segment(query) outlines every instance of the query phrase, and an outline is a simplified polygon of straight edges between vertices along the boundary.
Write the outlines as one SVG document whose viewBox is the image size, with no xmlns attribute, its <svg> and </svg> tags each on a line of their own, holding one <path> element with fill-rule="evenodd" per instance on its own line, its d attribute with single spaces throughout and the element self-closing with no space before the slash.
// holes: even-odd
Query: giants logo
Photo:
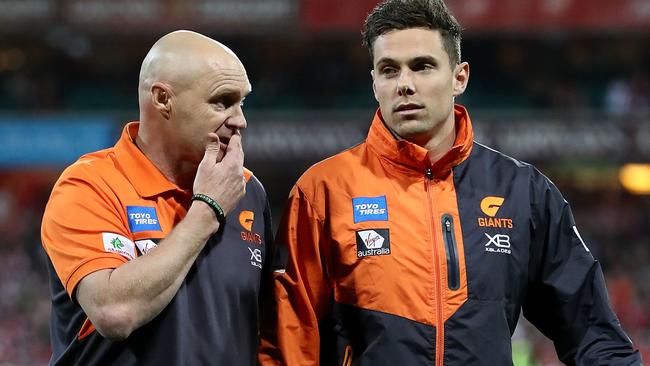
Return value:
<svg viewBox="0 0 650 366">
<path fill-rule="evenodd" d="M 246 231 L 242 231 L 240 234 L 242 240 L 255 244 L 260 245 L 262 244 L 261 236 L 258 234 L 252 231 L 254 220 L 254 212 L 245 210 L 240 213 L 239 217 L 239 221 L 241 225 Z"/>
<path fill-rule="evenodd" d="M 512 229 L 513 227 L 513 223 L 512 219 L 508 218 L 497 218 L 495 217 L 502 205 L 504 201 L 504 197 L 491 196 L 487 196 L 481 201 L 480 206 L 481 210 L 489 217 L 478 217 L 478 224 L 480 227 L 484 227 L 507 228 Z"/>
</svg>

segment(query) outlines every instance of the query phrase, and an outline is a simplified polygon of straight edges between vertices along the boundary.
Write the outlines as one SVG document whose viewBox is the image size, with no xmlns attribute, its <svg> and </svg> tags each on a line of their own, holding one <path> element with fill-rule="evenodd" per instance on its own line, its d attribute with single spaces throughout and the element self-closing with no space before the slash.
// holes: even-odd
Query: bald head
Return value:
<svg viewBox="0 0 650 366">
<path fill-rule="evenodd" d="M 152 47 L 146 56 L 142 64 L 139 81 L 139 97 L 141 106 L 149 98 L 152 85 L 157 82 L 164 83 L 174 90 L 180 90 L 191 87 L 196 80 L 210 70 L 219 69 L 228 70 L 243 69 L 243 65 L 234 53 L 226 46 L 210 38 L 195 32 L 182 30 L 170 33 L 159 39 Z"/>
</svg>

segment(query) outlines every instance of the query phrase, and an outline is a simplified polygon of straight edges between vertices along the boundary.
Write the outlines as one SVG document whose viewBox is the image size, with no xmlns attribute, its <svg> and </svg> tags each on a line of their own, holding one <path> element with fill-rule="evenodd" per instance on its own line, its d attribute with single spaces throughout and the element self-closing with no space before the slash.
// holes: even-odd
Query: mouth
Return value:
<svg viewBox="0 0 650 366">
<path fill-rule="evenodd" d="M 402 103 L 404 104 L 400 104 L 394 109 L 394 113 L 395 112 L 402 115 L 405 115 L 414 114 L 425 108 L 423 106 L 415 103 Z"/>
<path fill-rule="evenodd" d="M 230 140 L 229 136 L 228 138 L 224 137 L 220 137 L 219 139 L 220 143 L 220 148 L 224 151 L 226 151 L 227 148 Z"/>
<path fill-rule="evenodd" d="M 221 131 L 221 134 L 214 130 L 214 134 L 218 135 L 219 140 L 219 144 L 220 150 L 222 150 L 225 155 L 225 151 L 226 152 L 230 142 L 231 138 L 235 135 L 241 135 L 240 131 L 232 129 L 234 130 L 230 131 Z"/>
<path fill-rule="evenodd" d="M 231 136 L 230 136 L 222 131 L 218 131 L 216 130 L 211 133 L 211 134 L 215 135 L 218 139 L 220 148 L 223 149 L 228 146 Z"/>
</svg>

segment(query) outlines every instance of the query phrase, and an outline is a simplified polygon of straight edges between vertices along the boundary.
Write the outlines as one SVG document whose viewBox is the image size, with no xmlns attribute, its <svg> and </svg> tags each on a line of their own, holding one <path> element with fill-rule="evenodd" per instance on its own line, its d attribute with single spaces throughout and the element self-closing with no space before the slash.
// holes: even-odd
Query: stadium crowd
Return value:
<svg viewBox="0 0 650 366">
<path fill-rule="evenodd" d="M 496 38 L 466 37 L 463 42 L 463 59 L 470 61 L 471 85 L 464 97 L 465 102 L 473 108 L 500 109 L 555 109 L 564 110 L 592 108 L 606 110 L 616 116 L 623 116 L 632 111 L 650 108 L 650 79 L 648 63 L 650 51 L 647 47 L 647 37 L 622 35 L 603 42 L 602 37 L 584 35 L 571 38 L 555 37 L 510 37 Z M 53 33 L 42 39 L 7 39 L 0 43 L 0 110 L 9 111 L 112 110 L 116 109 L 133 110 L 138 106 L 133 96 L 139 61 L 146 52 L 149 39 L 143 38 L 104 39 Z M 247 69 L 255 91 L 247 100 L 247 107 L 254 109 L 344 109 L 375 108 L 375 102 L 370 89 L 370 64 L 368 56 L 357 38 L 346 35 L 312 39 L 297 36 L 282 38 L 226 38 L 224 42 L 236 49 Z"/>
</svg>

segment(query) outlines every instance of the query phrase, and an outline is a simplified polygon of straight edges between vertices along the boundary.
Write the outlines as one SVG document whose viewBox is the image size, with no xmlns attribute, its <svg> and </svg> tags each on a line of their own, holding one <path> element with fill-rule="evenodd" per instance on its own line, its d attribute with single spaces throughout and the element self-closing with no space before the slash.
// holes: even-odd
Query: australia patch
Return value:
<svg viewBox="0 0 650 366">
<path fill-rule="evenodd" d="M 354 217 L 354 223 L 358 223 L 368 221 L 388 221 L 388 212 L 386 200 L 386 196 L 380 196 L 376 197 L 357 197 L 353 198 L 352 202 Z"/>
<path fill-rule="evenodd" d="M 156 248 L 160 240 L 161 239 L 144 239 L 140 240 L 136 240 L 135 243 L 136 247 L 141 254 L 146 254 L 153 249 Z"/>
<path fill-rule="evenodd" d="M 160 226 L 155 207 L 139 206 L 127 206 L 127 215 L 130 229 L 132 233 L 147 231 L 162 231 Z"/>
<path fill-rule="evenodd" d="M 360 230 L 356 231 L 357 255 L 358 258 L 380 255 L 388 255 L 391 253 L 390 248 L 390 234 L 389 229 L 367 229 L 365 230 Z"/>
</svg>

